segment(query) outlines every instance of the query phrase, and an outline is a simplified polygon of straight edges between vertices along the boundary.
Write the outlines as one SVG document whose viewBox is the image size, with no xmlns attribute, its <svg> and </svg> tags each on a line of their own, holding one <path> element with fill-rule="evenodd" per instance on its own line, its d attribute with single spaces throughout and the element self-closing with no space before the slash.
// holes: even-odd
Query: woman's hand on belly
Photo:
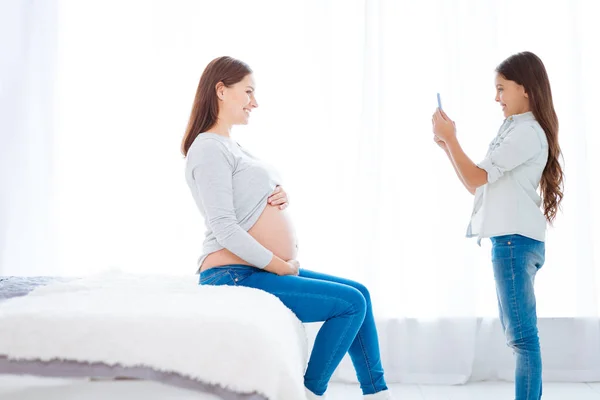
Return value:
<svg viewBox="0 0 600 400">
<path fill-rule="evenodd" d="M 274 191 L 269 197 L 268 200 L 269 205 L 277 207 L 281 210 L 283 210 L 289 206 L 288 198 L 286 193 L 281 186 L 277 186 Z"/>
<path fill-rule="evenodd" d="M 283 197 L 277 197 L 273 199 L 274 205 L 266 207 L 256 222 L 250 229 L 248 233 L 262 245 L 269 250 L 280 260 L 274 270 L 269 272 L 286 275 L 293 274 L 297 274 L 298 267 L 290 266 L 286 260 L 294 260 L 297 256 L 297 243 L 294 228 L 290 217 L 285 211 L 280 209 L 281 205 L 287 205 L 287 196 L 281 188 L 281 191 L 277 191 L 270 197 L 279 195 L 283 193 Z M 235 255 L 225 248 L 210 254 L 202 265 L 202 270 L 218 266 L 233 264 L 239 264 L 250 265 L 249 263 Z"/>
<path fill-rule="evenodd" d="M 265 271 L 273 273 L 280 276 L 291 275 L 298 276 L 299 272 L 300 263 L 296 260 L 285 261 L 275 255 L 274 255 L 271 261 L 264 269 Z"/>
<path fill-rule="evenodd" d="M 299 273 L 300 265 L 299 261 L 295 260 L 289 260 L 288 263 L 289 264 L 292 266 L 293 275 L 298 275 Z"/>
</svg>

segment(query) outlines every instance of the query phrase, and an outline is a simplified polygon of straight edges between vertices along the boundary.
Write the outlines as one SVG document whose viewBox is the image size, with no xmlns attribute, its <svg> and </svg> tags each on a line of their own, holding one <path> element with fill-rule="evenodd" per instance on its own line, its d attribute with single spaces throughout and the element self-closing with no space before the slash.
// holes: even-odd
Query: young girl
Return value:
<svg viewBox="0 0 600 400">
<path fill-rule="evenodd" d="M 534 283 L 535 274 L 544 265 L 546 224 L 554 220 L 563 196 L 563 172 L 559 163 L 561 152 L 558 140 L 558 120 L 554 108 L 549 80 L 543 62 L 529 51 L 512 55 L 496 68 L 496 100 L 501 106 L 506 119 L 490 145 L 485 159 L 479 164 L 473 163 L 462 149 L 458 141 L 454 122 L 441 110 L 437 109 L 432 118 L 434 139 L 446 152 L 464 186 L 475 196 L 474 208 L 466 237 L 491 238 L 492 244 L 492 260 L 501 322 L 509 345 L 516 354 L 515 384 L 516 400 L 539 400 L 542 395 L 542 362 L 538 335 Z M 539 186 L 541 190 L 541 196 L 536 192 Z"/>
<path fill-rule="evenodd" d="M 182 145 L 182 150 L 187 159 L 186 178 L 192 194 L 208 228 L 200 261 L 200 285 L 217 285 L 244 286 L 263 290 L 276 296 L 303 322 L 325 321 L 316 338 L 304 379 L 308 399 L 322 399 L 331 376 L 345 354 L 349 353 L 366 400 L 392 400 L 384 378 L 374 317 L 369 293 L 365 286 L 353 281 L 299 268 L 295 234 L 290 217 L 285 210 L 288 203 L 277 173 L 238 145 L 230 136 L 234 125 L 247 124 L 252 111 L 258 107 L 255 95 L 256 86 L 251 69 L 244 62 L 228 57 L 221 57 L 212 61 L 206 68 L 200 80 L 188 126 Z"/>
</svg>

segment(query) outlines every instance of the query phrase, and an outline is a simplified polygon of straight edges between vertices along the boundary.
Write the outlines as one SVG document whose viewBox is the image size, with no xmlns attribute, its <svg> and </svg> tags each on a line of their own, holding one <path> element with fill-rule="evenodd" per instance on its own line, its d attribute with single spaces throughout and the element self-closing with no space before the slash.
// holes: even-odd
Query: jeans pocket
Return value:
<svg viewBox="0 0 600 400">
<path fill-rule="evenodd" d="M 226 269 L 221 270 L 217 268 L 213 270 L 206 271 L 210 273 L 204 275 L 201 273 L 199 281 L 200 285 L 222 285 L 227 283 L 232 280 L 231 276 L 228 270 Z"/>
<path fill-rule="evenodd" d="M 515 235 L 506 235 L 508 236 L 494 237 L 492 249 L 492 260 L 496 260 L 509 259 L 514 257 L 514 251 L 516 244 L 514 243 L 515 239 Z"/>
<path fill-rule="evenodd" d="M 511 235 L 496 236 L 491 238 L 492 240 L 493 245 L 498 247 L 505 246 L 510 246 L 514 245 L 523 238 L 522 236 L 513 234 L 509 234 Z"/>
<path fill-rule="evenodd" d="M 245 280 L 251 276 L 259 271 L 253 270 L 256 268 L 250 268 L 246 269 L 238 270 L 234 269 L 230 271 L 234 286 L 235 285 L 239 285 Z"/>
</svg>

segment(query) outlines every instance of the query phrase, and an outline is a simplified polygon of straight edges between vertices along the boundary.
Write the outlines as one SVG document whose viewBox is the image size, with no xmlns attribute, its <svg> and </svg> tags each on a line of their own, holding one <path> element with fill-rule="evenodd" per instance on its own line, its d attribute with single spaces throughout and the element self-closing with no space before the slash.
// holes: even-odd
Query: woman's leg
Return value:
<svg viewBox="0 0 600 400">
<path fill-rule="evenodd" d="M 355 288 L 361 292 L 366 301 L 366 313 L 365 318 L 357 334 L 348 351 L 354 366 L 362 390 L 365 395 L 377 393 L 388 389 L 384 377 L 384 372 L 381 361 L 378 338 L 371 302 L 370 295 L 366 287 L 358 282 L 346 279 L 302 269 L 299 276 L 303 277 L 328 282 L 334 282 Z"/>
<path fill-rule="evenodd" d="M 536 304 L 534 289 L 534 281 L 535 275 L 544 262 L 544 243 L 517 235 L 510 235 L 493 238 L 492 258 L 500 310 L 508 345 L 513 348 L 516 356 L 515 384 L 516 400 L 540 400 L 542 392 L 542 364 L 537 325 Z"/>
<path fill-rule="evenodd" d="M 210 274 L 201 275 L 201 284 L 246 286 L 263 290 L 277 296 L 287 307 L 291 309 L 302 322 L 324 322 L 315 341 L 304 379 L 306 388 L 316 395 L 322 395 L 326 390 L 332 374 L 353 343 L 358 332 L 363 324 L 367 310 L 367 303 L 364 296 L 359 290 L 347 285 L 299 276 L 279 276 L 256 268 L 235 266 L 234 268 L 222 267 Z"/>
</svg>

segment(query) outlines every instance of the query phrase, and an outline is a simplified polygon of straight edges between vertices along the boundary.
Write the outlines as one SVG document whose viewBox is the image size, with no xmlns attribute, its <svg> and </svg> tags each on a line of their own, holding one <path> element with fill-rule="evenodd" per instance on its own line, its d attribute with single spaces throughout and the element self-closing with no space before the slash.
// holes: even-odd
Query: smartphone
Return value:
<svg viewBox="0 0 600 400">
<path fill-rule="evenodd" d="M 441 99 L 440 95 L 441 94 L 437 93 L 437 97 L 438 107 L 441 111 L 442 110 Z"/>
</svg>

